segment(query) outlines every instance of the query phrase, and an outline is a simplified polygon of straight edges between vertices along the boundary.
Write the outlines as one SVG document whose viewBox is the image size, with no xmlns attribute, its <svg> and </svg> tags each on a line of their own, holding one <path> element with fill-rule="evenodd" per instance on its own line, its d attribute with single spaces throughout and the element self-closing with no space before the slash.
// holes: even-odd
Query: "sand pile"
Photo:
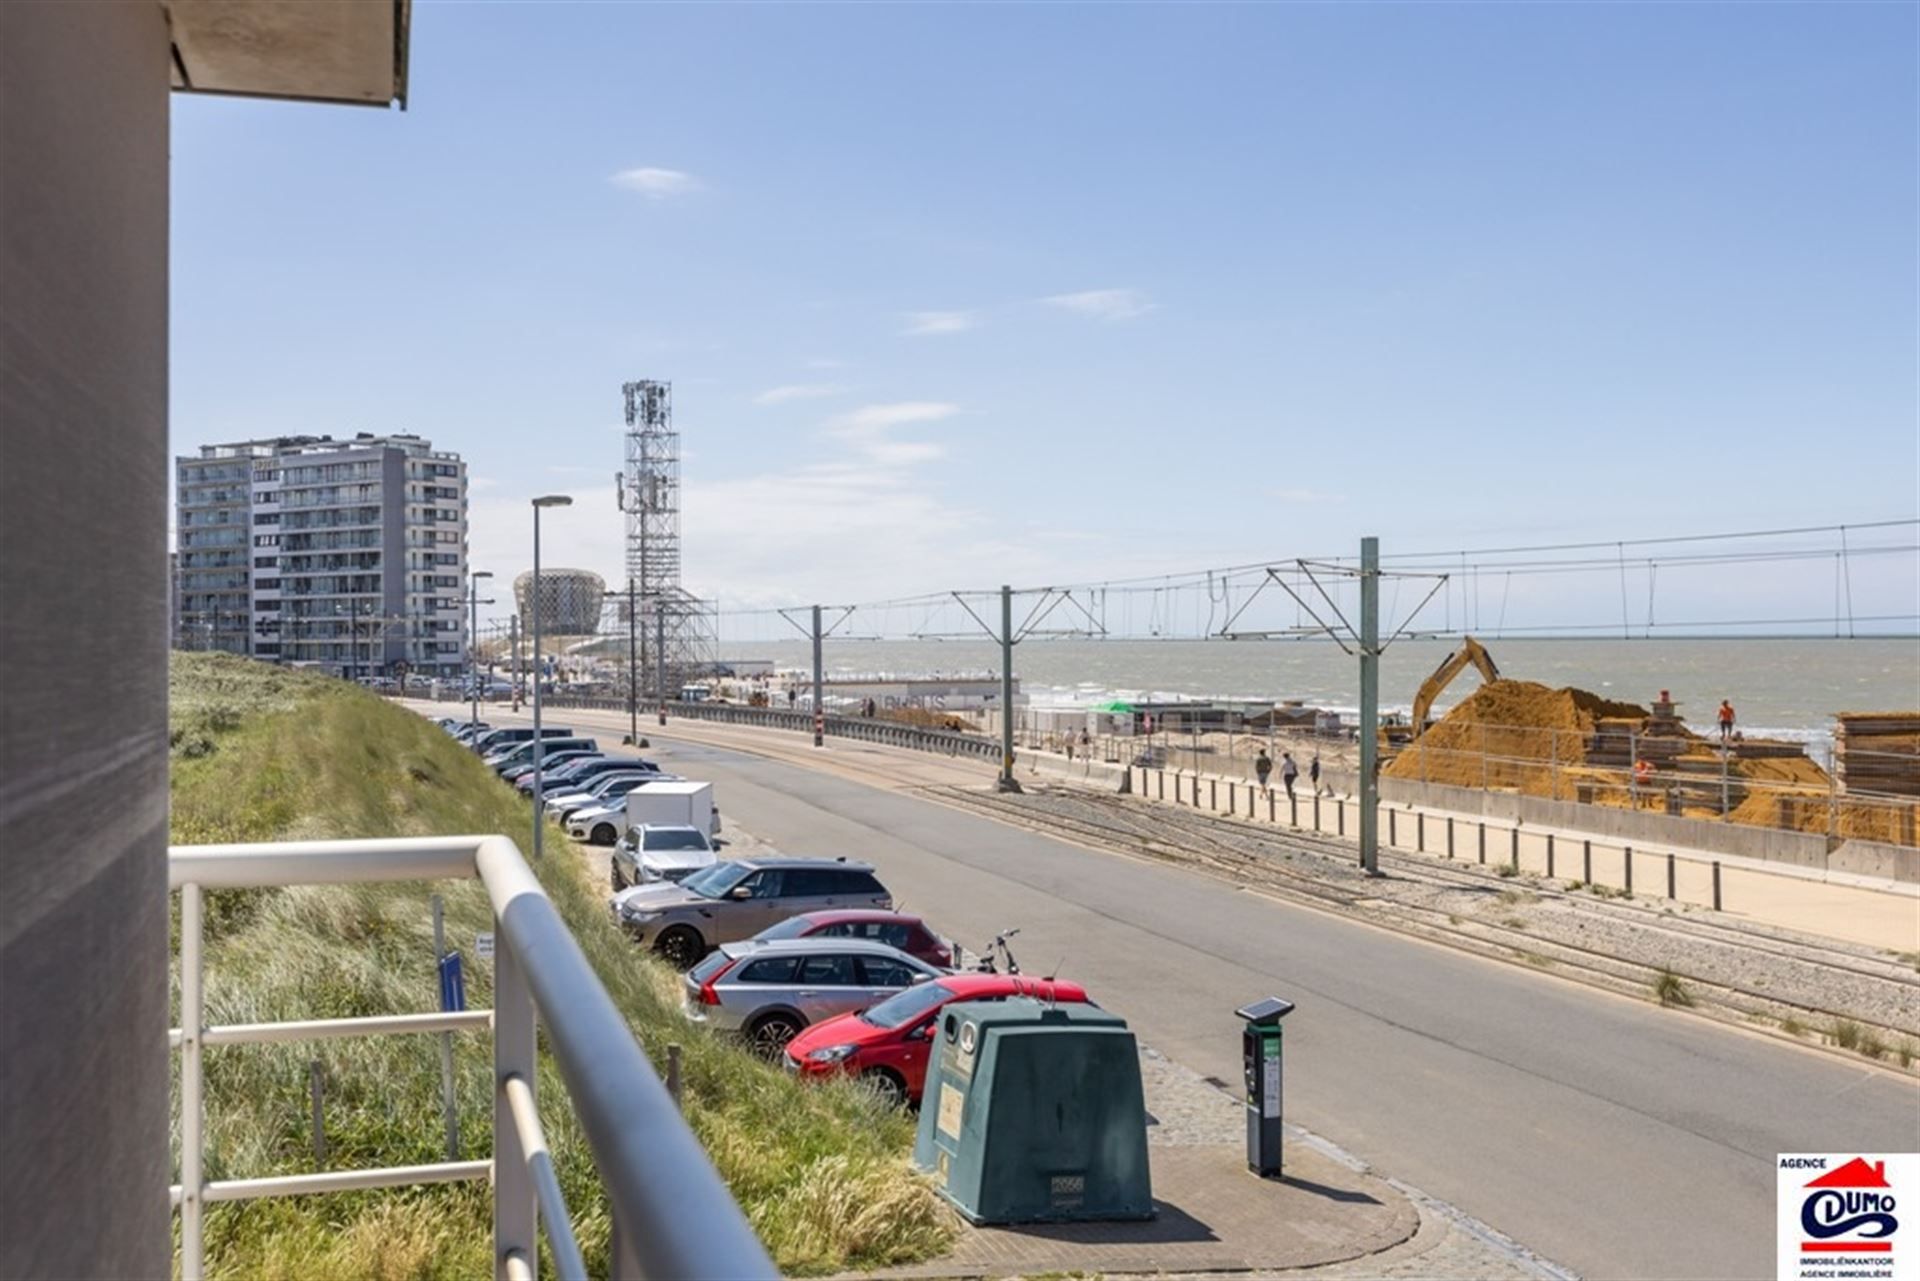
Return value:
<svg viewBox="0 0 1920 1281">
<path fill-rule="evenodd" d="M 1646 709 L 1573 688 L 1552 688 L 1535 682 L 1502 680 L 1485 684 L 1397 755 L 1383 773 L 1390 777 L 1472 787 L 1505 788 L 1535 795 L 1572 799 L 1574 781 L 1567 770 L 1586 764 L 1588 743 L 1599 719 L 1646 719 Z"/>
</svg>

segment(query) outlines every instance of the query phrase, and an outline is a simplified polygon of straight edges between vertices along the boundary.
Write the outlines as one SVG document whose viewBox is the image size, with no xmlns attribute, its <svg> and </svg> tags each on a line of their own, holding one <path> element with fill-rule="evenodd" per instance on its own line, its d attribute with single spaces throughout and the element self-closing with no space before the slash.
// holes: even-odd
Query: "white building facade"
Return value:
<svg viewBox="0 0 1920 1281">
<path fill-rule="evenodd" d="M 197 456 L 176 458 L 179 616 L 175 647 L 224 650 L 274 662 L 317 666 L 346 677 L 457 677 L 465 671 L 468 485 L 464 461 L 417 436 L 359 434 L 351 438 L 285 437 L 203 446 Z"/>
</svg>

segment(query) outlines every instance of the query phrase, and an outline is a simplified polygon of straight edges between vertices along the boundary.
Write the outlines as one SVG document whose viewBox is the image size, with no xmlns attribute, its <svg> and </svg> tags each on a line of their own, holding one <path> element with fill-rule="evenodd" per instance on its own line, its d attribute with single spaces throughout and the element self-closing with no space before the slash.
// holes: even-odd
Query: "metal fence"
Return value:
<svg viewBox="0 0 1920 1281">
<path fill-rule="evenodd" d="M 823 735 L 954 756 L 964 756 L 998 761 L 1000 749 L 998 741 L 983 735 L 904 725 L 877 716 L 872 718 L 828 713 L 820 718 Z M 671 701 L 666 705 L 668 718 L 810 733 L 815 727 L 816 716 L 807 711 L 751 707 L 725 703 Z M 629 705 L 624 698 L 580 698 L 564 695 L 542 695 L 544 710 L 575 708 L 627 712 Z M 657 705 L 650 704 L 642 708 L 642 721 L 657 710 Z"/>
<path fill-rule="evenodd" d="M 1448 738 L 1442 747 L 1430 736 L 1396 748 L 1386 778 L 1584 803 L 1611 808 L 1908 846 L 1920 845 L 1920 798 L 1841 786 L 1829 772 L 1821 781 L 1764 776 L 1802 773 L 1817 760 L 1750 740 L 1736 740 L 1725 755 L 1717 738 L 1663 740 L 1620 734 L 1615 743 L 1588 731 L 1482 724 Z M 1282 751 L 1292 751 L 1304 786 L 1313 756 L 1329 771 L 1357 769 L 1357 744 L 1351 730 L 1190 728 L 1135 735 L 1097 735 L 1022 726 L 1015 731 L 1019 747 L 1098 761 L 1255 780 L 1257 753 L 1268 751 L 1275 786 L 1281 784 Z M 1742 760 L 1751 762 L 1758 776 L 1739 772 Z M 1916 758 L 1885 754 L 1891 760 L 1911 762 Z"/>
<path fill-rule="evenodd" d="M 537 1233 L 543 1216 L 550 1255 L 561 1278 L 584 1278 L 585 1270 L 537 1111 L 536 1018 L 543 1027 L 606 1190 L 614 1225 L 610 1251 L 614 1278 L 714 1276 L 774 1279 L 774 1267 L 562 919 L 512 841 L 497 835 L 176 847 L 169 851 L 169 887 L 181 895 L 180 989 L 183 1026 L 168 1035 L 180 1055 L 180 1181 L 170 1192 L 181 1219 L 180 1271 L 183 1281 L 199 1281 L 205 1270 L 203 1227 L 206 1205 L 268 1197 L 482 1179 L 493 1182 L 494 1281 L 533 1281 L 538 1271 Z M 478 877 L 488 890 L 496 922 L 494 1010 L 206 1027 L 202 961 L 204 889 L 447 879 Z M 359 1036 L 483 1030 L 494 1032 L 493 1159 L 206 1182 L 203 1054 L 220 1046 Z"/>
</svg>

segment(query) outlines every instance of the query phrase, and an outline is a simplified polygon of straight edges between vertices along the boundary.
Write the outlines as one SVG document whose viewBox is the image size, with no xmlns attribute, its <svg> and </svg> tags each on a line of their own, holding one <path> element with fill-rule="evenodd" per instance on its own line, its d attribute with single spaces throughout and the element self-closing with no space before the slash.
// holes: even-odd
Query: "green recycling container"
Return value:
<svg viewBox="0 0 1920 1281">
<path fill-rule="evenodd" d="M 916 1162 L 965 1217 L 977 1224 L 1150 1218 L 1154 1215 L 1146 1139 L 1146 1119 L 1136 1041 L 1122 1018 L 1087 1004 L 1050 1005 L 1026 997 L 1001 1001 L 957 1003 L 942 1011 L 915 1147 Z"/>
</svg>

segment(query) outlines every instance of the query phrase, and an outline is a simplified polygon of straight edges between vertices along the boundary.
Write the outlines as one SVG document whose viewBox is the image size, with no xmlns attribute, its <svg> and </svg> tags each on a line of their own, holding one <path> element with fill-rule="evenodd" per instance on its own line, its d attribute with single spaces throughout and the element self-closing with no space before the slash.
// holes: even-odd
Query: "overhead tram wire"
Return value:
<svg viewBox="0 0 1920 1281">
<path fill-rule="evenodd" d="M 1863 622 L 1900 621 L 1902 615 L 1855 615 L 1851 579 L 1853 559 L 1915 555 L 1920 546 L 1911 541 L 1857 545 L 1849 535 L 1861 530 L 1914 529 L 1920 520 L 1904 519 L 1837 525 L 1788 527 L 1720 533 L 1384 554 L 1382 558 L 1407 568 L 1437 561 L 1451 575 L 1461 595 L 1460 631 L 1484 625 L 1477 590 L 1486 572 L 1498 572 L 1504 581 L 1499 625 L 1503 631 L 1596 630 L 1590 622 L 1549 629 L 1545 624 L 1504 625 L 1513 579 L 1610 571 L 1622 577 L 1623 635 L 1632 637 L 1638 621 L 1630 616 L 1626 548 L 1645 549 L 1632 558 L 1648 575 L 1648 608 L 1639 632 L 1666 631 L 1674 625 L 1654 622 L 1654 602 L 1659 571 L 1838 559 L 1834 621 L 1845 615 L 1849 635 Z M 1300 558 L 1276 558 L 1218 568 L 1015 589 L 1020 594 L 1077 594 L 1072 611 L 1094 622 L 1085 632 L 1076 624 L 1059 633 L 1107 638 L 1170 639 L 1211 637 L 1223 603 L 1234 617 L 1271 569 L 1299 563 Z M 851 607 L 868 611 L 921 610 L 925 621 L 912 632 L 927 635 L 935 618 L 963 597 L 985 602 L 998 594 L 986 588 L 891 597 Z M 1809 536 L 1835 535 L 1841 546 L 1752 547 L 1722 550 L 1695 549 L 1704 544 Z M 1102 615 L 1118 593 L 1122 624 L 1117 632 L 1088 610 L 1095 600 Z M 1773 620 L 1724 620 L 1708 626 L 1805 625 L 1804 618 Z M 729 610 L 730 622 L 778 616 L 778 607 Z M 1132 604 L 1135 595 L 1147 598 L 1146 634 L 1136 632 Z M 1183 592 L 1194 592 L 1192 634 L 1181 624 Z M 1448 587 L 1443 633 L 1455 632 L 1452 587 Z M 895 630 L 890 620 L 873 639 L 892 638 Z M 1352 557 L 1314 558 L 1337 566 Z"/>
</svg>

